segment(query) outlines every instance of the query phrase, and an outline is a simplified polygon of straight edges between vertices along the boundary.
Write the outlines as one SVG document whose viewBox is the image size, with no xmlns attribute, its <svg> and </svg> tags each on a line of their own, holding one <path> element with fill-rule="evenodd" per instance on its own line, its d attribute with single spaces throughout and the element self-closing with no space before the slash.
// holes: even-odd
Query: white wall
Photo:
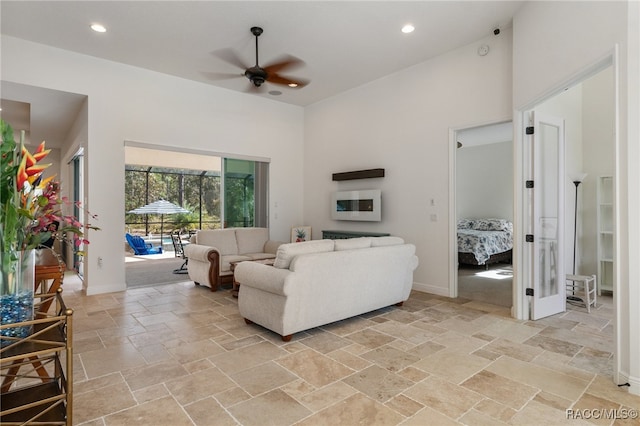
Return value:
<svg viewBox="0 0 640 426">
<path fill-rule="evenodd" d="M 124 140 L 135 141 L 168 146 L 186 147 L 204 151 L 270 158 L 270 225 L 273 239 L 288 240 L 291 225 L 302 222 L 303 108 L 245 94 L 234 92 L 141 69 L 45 46 L 10 37 L 2 36 L 2 80 L 88 95 L 88 131 L 86 155 L 87 168 L 86 207 L 100 218 L 94 223 L 103 230 L 90 233 L 85 279 L 88 283 L 87 294 L 125 290 L 123 243 L 124 203 Z M 98 268 L 97 257 L 103 258 L 102 268 Z"/>
<path fill-rule="evenodd" d="M 615 273 L 618 285 L 613 293 L 616 312 L 616 337 L 617 341 L 615 367 L 619 374 L 614 380 L 618 383 L 631 383 L 630 392 L 640 395 L 640 310 L 640 288 L 636 285 L 640 272 L 640 225 L 637 219 L 640 215 L 640 172 L 637 166 L 640 162 L 640 125 L 637 118 L 640 113 L 640 67 L 639 62 L 640 42 L 640 4 L 634 1 L 626 2 L 527 2 L 514 16 L 513 101 L 515 108 L 524 108 L 560 88 L 563 83 L 584 73 L 586 69 L 617 51 L 616 76 L 618 88 L 617 110 L 618 114 L 617 177 L 616 199 L 617 209 L 616 259 L 618 263 Z M 521 206 L 522 192 L 518 192 L 516 207 Z M 524 218 L 524 213 L 520 208 L 516 215 Z M 515 256 L 519 268 L 522 260 Z M 516 169 L 516 177 L 520 176 L 521 170 Z M 525 304 L 524 296 L 518 295 Z M 518 161 L 516 167 L 522 167 Z"/>
<path fill-rule="evenodd" d="M 513 215 L 513 155 L 512 142 L 502 142 L 477 146 L 463 147 L 456 150 L 456 209 L 458 218 L 502 218 L 512 221 Z"/>
<path fill-rule="evenodd" d="M 420 264 L 414 275 L 415 288 L 443 295 L 449 295 L 449 243 L 449 217 L 456 214 L 449 211 L 449 129 L 509 120 L 511 113 L 511 29 L 505 29 L 499 37 L 493 36 L 308 107 L 305 112 L 304 186 L 305 190 L 304 223 L 313 227 L 313 239 L 320 238 L 322 229 L 330 229 L 389 232 L 415 244 Z M 332 221 L 329 216 L 330 195 L 334 190 L 377 189 L 382 191 L 382 222 L 360 222 Z M 366 169 L 383 167 L 386 174 L 384 178 L 335 182 L 331 180 L 332 173 Z M 491 44 L 491 53 L 483 57 L 477 55 L 477 46 L 483 43 Z M 437 215 L 437 221 L 429 221 L 432 214 Z"/>
<path fill-rule="evenodd" d="M 587 175 L 586 184 L 582 190 L 582 224 L 581 257 L 580 262 L 583 274 L 597 274 L 597 178 L 604 175 L 613 176 L 615 169 L 615 89 L 613 67 L 610 67 L 585 81 L 582 85 L 583 147 L 583 170 Z"/>
</svg>

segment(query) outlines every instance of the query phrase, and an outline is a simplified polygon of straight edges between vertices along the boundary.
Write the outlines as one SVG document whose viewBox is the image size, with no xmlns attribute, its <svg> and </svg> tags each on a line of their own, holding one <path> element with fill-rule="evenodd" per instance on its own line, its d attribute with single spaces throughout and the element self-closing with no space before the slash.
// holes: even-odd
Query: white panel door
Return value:
<svg viewBox="0 0 640 426">
<path fill-rule="evenodd" d="M 566 310 L 566 293 L 564 263 L 564 192 L 565 184 L 564 159 L 565 144 L 564 135 L 564 121 L 559 118 L 546 116 L 533 112 L 533 135 L 528 139 L 531 144 L 531 173 L 533 184 L 529 199 L 531 216 L 527 247 L 529 248 L 529 259 L 531 263 L 533 293 L 531 311 L 531 318 L 534 320 L 549 316 Z"/>
</svg>

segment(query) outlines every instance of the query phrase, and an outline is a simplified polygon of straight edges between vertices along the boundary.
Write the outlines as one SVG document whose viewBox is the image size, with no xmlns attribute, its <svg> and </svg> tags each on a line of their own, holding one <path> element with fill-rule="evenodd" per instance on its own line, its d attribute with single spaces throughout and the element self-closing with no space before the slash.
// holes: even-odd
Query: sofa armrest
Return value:
<svg viewBox="0 0 640 426">
<path fill-rule="evenodd" d="M 285 296 L 289 295 L 288 294 L 286 283 L 286 279 L 292 272 L 287 269 L 280 269 L 267 265 L 249 261 L 239 263 L 235 269 L 234 275 L 235 279 L 240 285 L 240 292 L 243 286 L 253 287 L 264 291 Z"/>
<path fill-rule="evenodd" d="M 278 249 L 280 245 L 284 244 L 284 242 L 271 240 L 267 240 L 265 244 L 263 250 L 265 253 L 276 254 Z"/>
<path fill-rule="evenodd" d="M 195 261 L 207 262 L 210 261 L 209 255 L 211 251 L 215 251 L 219 257 L 219 252 L 217 248 L 213 247 L 195 244 L 189 244 L 184 247 L 184 252 L 186 257 Z"/>
<path fill-rule="evenodd" d="M 218 287 L 223 282 L 220 276 L 221 262 L 221 256 L 219 250 L 214 247 L 196 244 L 190 244 L 184 247 L 185 256 L 188 260 L 187 268 L 190 278 L 197 284 L 203 283 L 209 285 L 212 291 L 216 291 Z"/>
</svg>

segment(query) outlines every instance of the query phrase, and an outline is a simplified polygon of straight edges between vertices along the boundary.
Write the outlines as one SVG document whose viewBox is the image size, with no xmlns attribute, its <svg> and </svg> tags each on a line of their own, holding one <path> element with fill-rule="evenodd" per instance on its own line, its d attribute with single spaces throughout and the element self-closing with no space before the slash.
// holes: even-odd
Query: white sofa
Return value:
<svg viewBox="0 0 640 426">
<path fill-rule="evenodd" d="M 243 262 L 236 267 L 235 276 L 240 285 L 238 301 L 240 313 L 248 324 L 256 323 L 281 335 L 284 341 L 289 341 L 294 333 L 344 319 L 392 305 L 401 305 L 409 296 L 413 282 L 413 272 L 418 265 L 414 244 L 405 244 L 400 237 L 373 237 L 339 240 L 316 240 L 300 243 L 283 244 L 278 249 L 274 267 L 252 262 Z"/>
<path fill-rule="evenodd" d="M 277 248 L 283 243 L 269 240 L 269 228 L 227 228 L 223 229 L 198 231 L 192 238 L 190 243 L 184 247 L 185 256 L 188 260 L 187 266 L 189 278 L 194 281 L 196 285 L 204 284 L 210 287 L 212 291 L 216 291 L 218 287 L 226 283 L 233 283 L 233 273 L 230 269 L 230 262 L 245 260 L 255 260 L 275 258 Z"/>
</svg>

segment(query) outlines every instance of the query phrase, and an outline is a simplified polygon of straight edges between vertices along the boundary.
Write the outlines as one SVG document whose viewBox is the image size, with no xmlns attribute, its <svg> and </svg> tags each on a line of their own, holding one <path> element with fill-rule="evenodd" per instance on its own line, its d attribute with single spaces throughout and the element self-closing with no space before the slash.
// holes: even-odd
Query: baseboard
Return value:
<svg viewBox="0 0 640 426">
<path fill-rule="evenodd" d="M 447 297 L 449 297 L 449 289 L 438 286 L 436 286 L 420 283 L 415 283 L 414 281 L 412 289 L 418 291 L 437 295 Z"/>
<path fill-rule="evenodd" d="M 87 296 L 107 293 L 120 292 L 127 290 L 126 284 L 119 283 L 115 283 L 105 286 L 101 286 L 97 288 L 90 285 L 87 285 L 84 289 Z"/>
<path fill-rule="evenodd" d="M 618 377 L 618 385 L 626 383 L 630 385 L 628 389 L 629 393 L 636 395 L 640 395 L 640 377 L 629 376 L 626 372 L 619 372 Z"/>
</svg>

